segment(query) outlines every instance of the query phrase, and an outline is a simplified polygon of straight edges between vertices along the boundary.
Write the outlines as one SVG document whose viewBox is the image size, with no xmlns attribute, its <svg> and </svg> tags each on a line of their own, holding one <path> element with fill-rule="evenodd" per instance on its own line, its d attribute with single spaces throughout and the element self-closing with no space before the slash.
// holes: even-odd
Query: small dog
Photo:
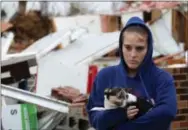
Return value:
<svg viewBox="0 0 188 130">
<path fill-rule="evenodd" d="M 143 115 L 147 112 L 152 109 L 153 105 L 154 104 L 152 104 L 146 100 L 142 98 L 138 97 L 134 96 L 136 95 L 131 94 L 127 88 L 123 88 L 117 87 L 115 88 L 109 88 L 105 89 L 104 94 L 104 107 L 96 107 L 92 109 L 93 111 L 100 110 L 106 110 L 120 108 L 118 107 L 124 108 L 128 108 L 130 106 L 136 106 L 139 110 L 138 114 L 134 117 L 137 118 Z"/>
</svg>

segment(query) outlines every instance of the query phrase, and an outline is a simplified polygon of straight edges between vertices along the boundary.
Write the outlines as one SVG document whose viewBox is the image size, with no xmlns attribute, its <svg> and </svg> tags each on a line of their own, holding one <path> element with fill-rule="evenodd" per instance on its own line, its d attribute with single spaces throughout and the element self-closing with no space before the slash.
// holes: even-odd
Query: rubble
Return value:
<svg viewBox="0 0 188 130">
<path fill-rule="evenodd" d="M 41 13 L 36 11 L 31 11 L 26 14 L 22 13 L 18 13 L 16 17 L 12 20 L 9 22 L 14 26 L 8 30 L 12 32 L 15 34 L 14 42 L 9 49 L 9 53 L 13 51 L 14 52 L 20 52 L 36 41 L 52 32 L 54 32 L 53 21 L 47 17 L 41 16 Z"/>
<path fill-rule="evenodd" d="M 5 32 L 7 30 L 13 26 L 12 24 L 4 22 L 0 22 L 1 26 L 1 33 Z"/>
<path fill-rule="evenodd" d="M 77 103 L 83 103 L 87 102 L 87 96 L 81 93 L 80 92 L 78 89 L 68 86 L 64 86 L 64 87 L 53 88 L 51 92 L 51 96 L 56 98 L 57 99 L 69 102 L 70 103 L 74 103 L 72 104 Z"/>
</svg>

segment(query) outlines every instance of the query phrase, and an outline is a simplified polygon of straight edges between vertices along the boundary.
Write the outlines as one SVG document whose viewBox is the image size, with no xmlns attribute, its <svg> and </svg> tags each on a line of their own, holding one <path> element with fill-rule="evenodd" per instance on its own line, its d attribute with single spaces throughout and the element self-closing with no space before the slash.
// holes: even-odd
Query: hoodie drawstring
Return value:
<svg viewBox="0 0 188 130">
<path fill-rule="evenodd" d="M 142 85 L 145 93 L 149 101 L 152 105 L 154 105 L 148 92 L 146 89 L 144 82 L 142 78 L 141 74 L 139 74 L 141 82 Z"/>
</svg>

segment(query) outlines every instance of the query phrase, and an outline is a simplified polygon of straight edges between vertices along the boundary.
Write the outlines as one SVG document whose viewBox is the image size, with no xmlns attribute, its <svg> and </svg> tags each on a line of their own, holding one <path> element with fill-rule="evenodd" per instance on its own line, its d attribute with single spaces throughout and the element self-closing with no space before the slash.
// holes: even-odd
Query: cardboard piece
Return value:
<svg viewBox="0 0 188 130">
<path fill-rule="evenodd" d="M 2 125 L 3 129 L 8 130 L 38 130 L 37 110 L 36 105 L 28 104 L 21 104 L 19 105 L 9 105 L 5 107 L 2 108 Z"/>
</svg>

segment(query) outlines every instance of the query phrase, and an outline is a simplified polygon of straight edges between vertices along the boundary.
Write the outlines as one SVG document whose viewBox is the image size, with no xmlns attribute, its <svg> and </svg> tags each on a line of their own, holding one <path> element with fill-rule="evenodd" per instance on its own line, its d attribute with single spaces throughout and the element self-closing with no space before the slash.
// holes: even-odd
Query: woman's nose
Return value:
<svg viewBox="0 0 188 130">
<path fill-rule="evenodd" d="M 137 56 L 137 53 L 135 49 L 132 49 L 131 52 L 131 57 L 133 57 Z"/>
</svg>

